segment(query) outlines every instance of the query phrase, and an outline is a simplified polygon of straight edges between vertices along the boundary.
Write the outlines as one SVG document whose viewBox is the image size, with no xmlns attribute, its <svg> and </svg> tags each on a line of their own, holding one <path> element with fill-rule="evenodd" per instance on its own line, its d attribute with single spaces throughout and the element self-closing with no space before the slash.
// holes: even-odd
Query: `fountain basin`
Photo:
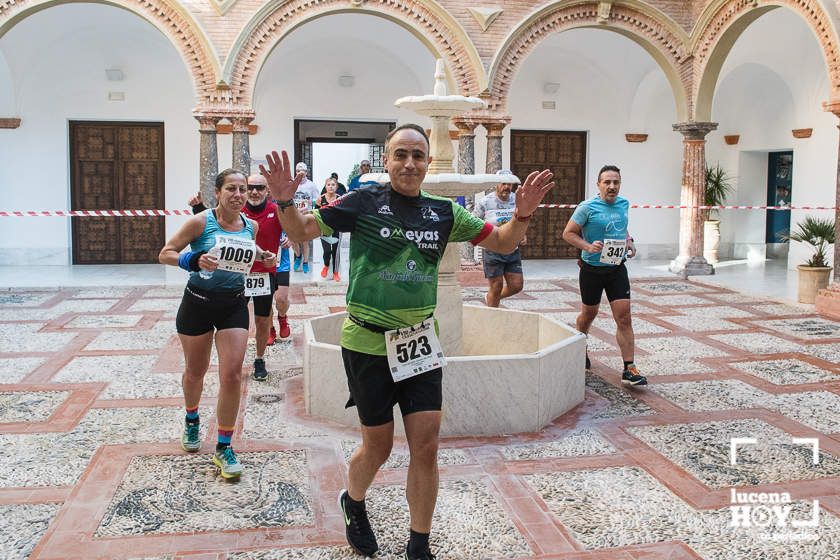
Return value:
<svg viewBox="0 0 840 560">
<path fill-rule="evenodd" d="M 585 336 L 570 327 L 536 313 L 463 305 L 463 332 L 460 355 L 448 356 L 443 378 L 443 403 L 442 436 L 494 435 L 537 431 L 584 400 Z M 356 408 L 345 409 L 348 391 L 339 343 L 341 327 L 346 314 L 341 312 L 306 321 L 304 333 L 304 394 L 306 410 L 309 415 L 330 420 L 351 427 L 359 426 Z M 395 409 L 396 433 L 405 434 L 397 408 Z"/>
</svg>

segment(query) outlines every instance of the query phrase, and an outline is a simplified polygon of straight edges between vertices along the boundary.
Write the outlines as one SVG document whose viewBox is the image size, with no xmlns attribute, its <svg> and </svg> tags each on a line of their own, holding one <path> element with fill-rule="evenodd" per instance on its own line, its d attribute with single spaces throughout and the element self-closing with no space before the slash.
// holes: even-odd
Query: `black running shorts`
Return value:
<svg viewBox="0 0 840 560">
<path fill-rule="evenodd" d="M 179 334 L 191 336 L 199 336 L 211 331 L 215 328 L 217 331 L 233 328 L 249 329 L 249 317 L 246 299 L 243 292 L 213 292 L 199 289 L 188 284 L 185 290 L 176 318 L 176 329 Z"/>
<path fill-rule="evenodd" d="M 580 262 L 579 282 L 582 304 L 592 306 L 599 305 L 604 291 L 609 301 L 624 299 L 630 299 L 630 285 L 627 270 L 625 264 L 599 267 Z"/>
<path fill-rule="evenodd" d="M 442 369 L 438 368 L 395 383 L 391 376 L 386 356 L 379 356 L 361 353 L 342 348 L 342 353 L 350 396 L 346 407 L 356 406 L 360 420 L 362 425 L 372 427 L 386 424 L 393 421 L 393 406 L 399 403 L 402 416 L 421 411 L 440 411 L 442 404 Z"/>
<path fill-rule="evenodd" d="M 290 284 L 290 275 L 289 271 L 284 271 L 282 272 L 278 271 L 275 275 L 277 282 L 277 286 L 283 286 L 288 287 Z"/>
<path fill-rule="evenodd" d="M 274 293 L 277 289 L 278 285 L 276 275 L 273 273 L 268 273 L 270 280 L 270 294 L 259 296 L 250 296 L 253 300 L 254 316 L 269 317 L 271 314 Z"/>
</svg>

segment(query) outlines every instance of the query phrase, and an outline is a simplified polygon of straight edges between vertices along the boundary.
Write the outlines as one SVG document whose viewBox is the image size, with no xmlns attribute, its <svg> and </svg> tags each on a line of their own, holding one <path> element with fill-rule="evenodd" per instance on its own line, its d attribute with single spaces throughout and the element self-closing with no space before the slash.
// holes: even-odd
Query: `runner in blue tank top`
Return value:
<svg viewBox="0 0 840 560">
<path fill-rule="evenodd" d="M 230 444 L 238 412 L 243 362 L 248 338 L 249 317 L 244 292 L 244 276 L 255 259 L 270 267 L 277 266 L 276 254 L 259 248 L 254 241 L 258 232 L 258 224 L 241 214 L 246 200 L 246 177 L 240 172 L 229 168 L 216 176 L 215 191 L 218 205 L 190 218 L 165 245 L 158 256 L 161 263 L 181 267 L 191 273 L 176 319 L 176 326 L 185 356 L 185 369 L 182 382 L 186 412 L 182 446 L 188 452 L 199 451 L 201 444 L 198 409 L 205 375 L 209 366 L 214 337 L 219 358 L 219 372 L 220 384 L 217 402 L 218 441 L 212 461 L 219 467 L 224 478 L 238 478 L 243 470 Z M 180 253 L 190 244 L 190 250 Z"/>
<path fill-rule="evenodd" d="M 636 254 L 635 243 L 628 230 L 629 201 L 618 196 L 621 185 L 620 170 L 616 166 L 606 165 L 598 173 L 598 195 L 579 204 L 564 230 L 563 239 L 581 251 L 579 280 L 582 303 L 581 312 L 576 321 L 576 328 L 586 335 L 598 313 L 602 294 L 606 293 L 617 328 L 616 337 L 623 359 L 622 383 L 626 385 L 647 385 L 647 379 L 639 373 L 634 363 L 634 333 L 632 328 L 629 278 L 624 262 Z M 588 371 L 592 367 L 587 353 L 585 366 Z"/>
</svg>

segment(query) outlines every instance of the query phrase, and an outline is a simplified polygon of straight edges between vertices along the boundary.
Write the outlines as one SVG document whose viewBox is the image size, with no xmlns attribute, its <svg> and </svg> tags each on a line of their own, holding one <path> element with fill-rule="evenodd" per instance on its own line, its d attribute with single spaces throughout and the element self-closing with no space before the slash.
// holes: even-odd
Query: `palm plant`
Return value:
<svg viewBox="0 0 840 560">
<path fill-rule="evenodd" d="M 788 234 L 779 234 L 780 238 L 810 244 L 814 249 L 814 254 L 806 261 L 805 266 L 810 267 L 827 267 L 827 254 L 828 245 L 835 243 L 835 227 L 834 220 L 829 218 L 820 219 L 809 216 L 797 224 L 797 229 Z"/>
<path fill-rule="evenodd" d="M 718 164 L 713 167 L 706 167 L 705 178 L 704 206 L 720 206 L 725 204 L 727 198 L 733 190 L 732 179 L 721 166 Z M 713 213 L 717 216 L 717 210 L 708 210 L 703 210 L 704 220 L 708 220 Z"/>
</svg>

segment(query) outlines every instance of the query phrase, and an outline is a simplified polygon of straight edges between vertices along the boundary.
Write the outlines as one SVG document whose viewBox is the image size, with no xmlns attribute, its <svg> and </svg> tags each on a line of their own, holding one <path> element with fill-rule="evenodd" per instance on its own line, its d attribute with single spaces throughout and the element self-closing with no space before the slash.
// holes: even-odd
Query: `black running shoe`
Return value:
<svg viewBox="0 0 840 560">
<path fill-rule="evenodd" d="M 342 512 L 346 530 L 346 536 L 348 543 L 355 552 L 365 556 L 372 557 L 379 549 L 376 539 L 371 527 L 364 504 L 360 505 L 355 505 L 350 503 L 349 493 L 346 489 L 342 489 L 339 495 L 338 501 Z"/>
<path fill-rule="evenodd" d="M 255 380 L 260 381 L 264 381 L 268 376 L 268 372 L 266 369 L 264 359 L 257 358 L 254 362 L 254 371 L 253 376 Z"/>
<path fill-rule="evenodd" d="M 645 376 L 640 375 L 637 368 L 635 364 L 631 364 L 623 371 L 622 376 L 622 383 L 626 385 L 647 385 L 647 380 Z"/>
<path fill-rule="evenodd" d="M 431 552 L 429 548 L 426 549 L 420 553 L 411 553 L 407 545 L 404 556 L 404 560 L 435 560 L 436 557 Z"/>
</svg>

